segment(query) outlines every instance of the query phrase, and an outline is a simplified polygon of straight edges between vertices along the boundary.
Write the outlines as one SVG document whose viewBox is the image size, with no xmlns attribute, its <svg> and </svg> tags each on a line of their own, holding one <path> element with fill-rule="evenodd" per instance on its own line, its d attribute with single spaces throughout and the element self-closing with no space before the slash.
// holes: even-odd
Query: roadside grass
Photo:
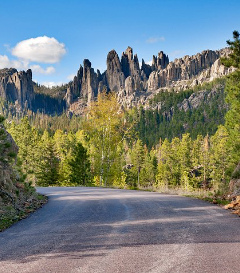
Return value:
<svg viewBox="0 0 240 273">
<path fill-rule="evenodd" d="M 46 196 L 40 194 L 36 194 L 36 196 L 34 199 L 30 200 L 27 201 L 18 208 L 13 208 L 15 207 L 11 204 L 7 204 L 5 205 L 1 204 L 0 213 L 0 232 L 6 229 L 15 223 L 25 218 L 26 218 L 32 213 L 43 206 L 47 201 L 48 200 Z"/>
</svg>

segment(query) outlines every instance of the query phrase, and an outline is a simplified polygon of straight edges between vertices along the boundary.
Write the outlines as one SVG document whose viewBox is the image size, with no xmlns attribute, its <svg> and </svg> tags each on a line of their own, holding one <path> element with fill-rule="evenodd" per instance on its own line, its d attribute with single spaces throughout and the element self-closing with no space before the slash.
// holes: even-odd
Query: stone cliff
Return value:
<svg viewBox="0 0 240 273">
<path fill-rule="evenodd" d="M 212 81 L 213 79 L 227 75 L 233 71 L 231 68 L 227 68 L 222 65 L 219 58 L 229 53 L 229 49 L 224 49 L 216 51 L 207 50 L 192 56 L 185 56 L 170 62 L 168 56 L 161 50 L 157 56 L 153 56 L 152 65 L 146 64 L 143 59 L 140 67 L 137 55 L 133 55 L 133 51 L 130 46 L 122 53 L 121 60 L 115 50 L 110 51 L 107 56 L 107 70 L 101 74 L 99 70 L 95 73 L 89 60 L 84 60 L 84 65 L 80 67 L 76 77 L 70 84 L 65 98 L 69 106 L 69 110 L 76 113 L 81 113 L 82 111 L 91 100 L 96 99 L 98 93 L 104 90 L 112 91 L 117 93 L 119 102 L 127 108 L 140 105 L 145 105 L 150 97 L 165 88 L 169 89 L 174 88 L 175 91 L 180 91 L 189 88 L 207 81 Z"/>
<path fill-rule="evenodd" d="M 30 69 L 26 71 L 27 72 L 23 71 L 18 72 L 16 69 L 13 68 L 9 69 L 4 69 L 0 70 L 0 95 L 3 99 L 11 102 L 20 104 L 22 107 L 26 107 L 31 108 L 32 106 L 32 102 L 34 94 L 33 90 L 32 79 L 32 72 Z"/>
<path fill-rule="evenodd" d="M 168 56 L 161 50 L 157 56 L 153 56 L 152 65 L 146 64 L 143 59 L 140 67 L 139 63 L 138 56 L 133 54 L 133 49 L 129 47 L 122 54 L 120 59 L 115 50 L 111 50 L 107 56 L 107 70 L 101 74 L 99 70 L 95 72 L 89 60 L 85 59 L 79 69 L 76 76 L 66 87 L 64 100 L 55 98 L 43 98 L 41 94 L 35 94 L 32 82 L 32 74 L 31 70 L 18 72 L 16 69 L 6 69 L 0 70 L 0 95 L 3 99 L 19 104 L 22 108 L 27 107 L 35 111 L 39 110 L 47 113 L 51 113 L 50 108 L 55 108 L 54 112 L 59 113 L 65 109 L 76 114 L 82 114 L 89 102 L 96 99 L 99 92 L 108 91 L 117 92 L 118 100 L 124 107 L 130 108 L 134 106 L 147 105 L 150 98 L 163 89 L 173 89 L 177 92 L 229 74 L 233 71 L 232 68 L 226 68 L 221 64 L 220 57 L 226 55 L 230 52 L 227 48 L 215 51 L 207 50 L 192 56 L 185 56 L 170 62 Z"/>
<path fill-rule="evenodd" d="M 66 102 L 57 98 L 53 98 L 44 94 L 39 94 L 34 91 L 34 85 L 36 85 L 32 80 L 32 72 L 30 69 L 26 71 L 18 71 L 13 68 L 8 69 L 6 68 L 1 70 L 0 71 L 0 96 L 1 100 L 9 102 L 15 105 L 13 108 L 17 111 L 15 112 L 20 112 L 24 110 L 29 109 L 35 112 L 38 111 L 50 114 L 61 113 L 66 107 Z"/>
</svg>

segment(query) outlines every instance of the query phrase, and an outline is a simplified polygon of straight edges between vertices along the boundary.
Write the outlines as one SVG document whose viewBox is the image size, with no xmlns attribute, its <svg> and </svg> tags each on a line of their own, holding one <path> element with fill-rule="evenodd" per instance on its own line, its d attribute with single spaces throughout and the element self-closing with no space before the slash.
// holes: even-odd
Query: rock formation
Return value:
<svg viewBox="0 0 240 273">
<path fill-rule="evenodd" d="M 32 72 L 30 69 L 26 71 L 27 72 L 23 71 L 18 72 L 16 69 L 12 68 L 10 69 L 4 69 L 0 70 L 0 96 L 5 100 L 10 101 L 14 103 L 20 104 L 22 107 L 26 107 L 31 108 L 32 106 L 33 93 L 32 76 Z"/>
<path fill-rule="evenodd" d="M 62 100 L 48 96 L 44 94 L 36 93 L 33 86 L 37 84 L 32 81 L 32 72 L 30 69 L 26 71 L 18 71 L 14 68 L 6 69 L 8 68 L 0 70 L 0 97 L 2 100 L 10 102 L 14 104 L 12 108 L 12 113 L 20 112 L 24 110 L 29 109 L 36 112 L 37 111 L 43 112 L 48 114 L 61 113 L 66 109 L 66 102 Z"/>
<path fill-rule="evenodd" d="M 149 98 L 164 88 L 166 89 L 174 88 L 175 91 L 180 91 L 213 79 L 227 75 L 233 71 L 231 68 L 227 68 L 222 65 L 219 58 L 230 53 L 228 49 L 224 49 L 217 51 L 207 50 L 192 56 L 185 56 L 170 62 L 168 56 L 161 50 L 157 56 L 153 56 L 151 65 L 147 64 L 142 59 L 142 64 L 140 69 L 137 55 L 133 53 L 133 49 L 129 47 L 122 53 L 121 60 L 115 50 L 111 50 L 107 56 L 107 70 L 101 74 L 99 70 L 95 71 L 91 66 L 91 62 L 86 59 L 84 60 L 72 82 L 69 83 L 65 94 L 65 101 L 69 112 L 81 114 L 86 107 L 91 101 L 96 99 L 99 92 L 108 91 L 116 92 L 120 103 L 126 107 L 145 105 Z M 38 105 L 36 101 L 32 85 L 32 75 L 31 70 L 18 72 L 16 69 L 5 69 L 0 71 L 0 95 L 6 100 L 12 101 L 23 107 L 27 104 L 28 108 L 37 110 Z M 54 103 L 54 108 L 64 109 L 65 105 L 58 106 L 57 102 L 49 102 L 48 105 Z M 41 112 L 47 106 L 42 102 Z"/>
<path fill-rule="evenodd" d="M 139 104 L 144 105 L 149 95 L 156 93 L 162 88 L 173 88 L 178 91 L 200 84 L 206 81 L 210 81 L 216 78 L 229 74 L 232 70 L 221 65 L 219 57 L 227 55 L 229 51 L 225 49 L 218 51 L 207 50 L 192 56 L 186 56 L 170 62 L 168 56 L 161 50 L 157 56 L 153 56 L 152 65 L 147 64 L 142 59 L 142 64 L 140 69 L 137 54 L 133 55 L 133 49 L 129 47 L 122 53 L 121 60 L 115 50 L 111 50 L 107 56 L 107 70 L 102 74 L 98 70 L 96 74 L 91 67 L 91 63 L 87 60 L 84 60 L 84 68 L 81 67 L 73 81 L 69 86 L 66 97 L 69 108 L 75 111 L 78 106 L 82 108 L 87 103 L 96 98 L 98 93 L 104 90 L 110 90 L 117 93 L 119 102 L 126 107 L 138 106 Z M 74 108 L 70 105 L 74 103 Z"/>
</svg>

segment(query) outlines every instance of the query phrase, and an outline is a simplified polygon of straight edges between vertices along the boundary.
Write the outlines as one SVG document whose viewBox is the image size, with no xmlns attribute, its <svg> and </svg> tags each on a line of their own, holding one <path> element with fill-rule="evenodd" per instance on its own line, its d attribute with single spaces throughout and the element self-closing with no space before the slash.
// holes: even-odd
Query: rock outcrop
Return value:
<svg viewBox="0 0 240 273">
<path fill-rule="evenodd" d="M 177 91 L 183 90 L 213 79 L 227 75 L 233 71 L 233 70 L 223 66 L 220 61 L 220 56 L 226 56 L 229 52 L 228 48 L 217 51 L 207 50 L 192 56 L 186 56 L 170 62 L 168 56 L 161 50 L 157 56 L 153 56 L 151 65 L 147 64 L 142 59 L 142 64 L 140 69 L 138 58 L 136 54 L 134 56 L 132 47 L 129 47 L 122 53 L 121 60 L 115 50 L 109 52 L 107 58 L 107 70 L 102 74 L 98 70 L 96 74 L 91 67 L 91 62 L 84 60 L 83 68 L 81 67 L 73 81 L 69 86 L 66 96 L 70 111 L 76 111 L 77 105 L 81 108 L 92 100 L 96 98 L 98 93 L 104 90 L 109 90 L 117 93 L 119 102 L 126 107 L 138 106 L 140 104 L 145 105 L 149 97 L 163 88 L 173 88 Z M 73 103 L 74 107 L 71 106 Z"/>
<path fill-rule="evenodd" d="M 97 98 L 98 93 L 105 91 L 117 92 L 118 100 L 124 107 L 130 107 L 142 105 L 147 105 L 147 101 L 155 94 L 164 89 L 173 89 L 178 92 L 185 89 L 193 87 L 207 81 L 212 81 L 213 79 L 227 75 L 233 71 L 233 69 L 224 67 L 221 62 L 219 57 L 229 55 L 229 49 L 224 49 L 217 51 L 207 50 L 192 56 L 185 56 L 170 62 L 168 56 L 161 50 L 157 56 L 153 56 L 152 65 L 146 64 L 143 59 L 140 67 L 137 55 L 133 53 L 133 49 L 129 46 L 120 58 L 115 50 L 111 50 L 107 56 L 107 70 L 102 73 L 98 70 L 95 72 L 89 60 L 84 60 L 72 82 L 67 85 L 64 101 L 66 105 L 55 102 L 49 101 L 48 105 L 54 104 L 54 109 L 60 109 L 57 113 L 63 110 L 67 107 L 68 111 L 81 114 L 89 103 Z M 36 100 L 39 99 L 34 93 L 32 83 L 32 75 L 31 70 L 18 72 L 16 69 L 5 69 L 0 71 L 0 94 L 3 99 L 14 102 L 22 108 L 26 106 L 31 109 L 43 111 L 47 104 L 43 102 L 40 108 Z"/>
<path fill-rule="evenodd" d="M 0 70 L 0 96 L 5 100 L 21 105 L 22 108 L 26 107 L 31 108 L 32 106 L 32 102 L 34 94 L 33 90 L 32 79 L 32 72 L 30 69 L 25 72 L 26 71 L 22 71 L 18 72 L 15 68 L 11 68 L 9 69 L 4 69 Z"/>
<path fill-rule="evenodd" d="M 70 106 L 76 99 L 80 98 L 87 101 L 88 102 L 92 100 L 97 96 L 98 92 L 98 87 L 100 80 L 100 72 L 96 73 L 95 73 L 93 68 L 91 66 L 91 62 L 87 59 L 86 58 L 83 62 L 83 68 L 81 65 L 77 73 L 77 76 L 74 77 L 73 81 L 69 86 L 67 90 L 66 97 L 65 96 L 68 106 Z"/>
</svg>

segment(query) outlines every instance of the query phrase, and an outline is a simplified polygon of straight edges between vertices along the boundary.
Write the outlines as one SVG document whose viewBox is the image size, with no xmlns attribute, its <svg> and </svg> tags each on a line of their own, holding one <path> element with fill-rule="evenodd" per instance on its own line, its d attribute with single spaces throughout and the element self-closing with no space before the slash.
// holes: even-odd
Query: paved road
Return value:
<svg viewBox="0 0 240 273">
<path fill-rule="evenodd" d="M 219 207 L 200 201 L 177 196 L 146 192 L 95 188 L 77 188 L 39 188 L 38 192 L 49 195 L 49 203 L 26 219 L 21 221 L 0 234 L 0 273 L 22 272 L 41 273 L 57 272 L 72 273 L 78 272 L 85 273 L 125 273 L 132 272 L 136 273 L 147 272 L 151 273 L 172 272 L 187 272 L 236 273 L 240 272 L 240 219 Z"/>
</svg>

